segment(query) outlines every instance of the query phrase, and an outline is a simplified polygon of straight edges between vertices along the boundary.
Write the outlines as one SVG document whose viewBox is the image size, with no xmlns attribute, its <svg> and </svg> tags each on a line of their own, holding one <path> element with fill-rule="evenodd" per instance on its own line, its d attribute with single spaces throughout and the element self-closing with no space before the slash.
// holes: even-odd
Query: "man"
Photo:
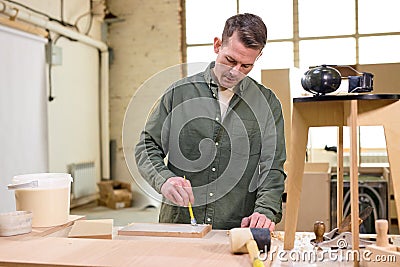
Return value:
<svg viewBox="0 0 400 267">
<path fill-rule="evenodd" d="M 282 111 L 280 103 L 273 92 L 246 76 L 252 69 L 256 60 L 261 56 L 267 37 L 267 29 L 260 17 L 250 14 L 240 14 L 227 19 L 221 38 L 214 38 L 214 50 L 217 55 L 215 62 L 211 63 L 205 71 L 179 81 L 172 85 L 165 93 L 152 111 L 135 151 L 136 160 L 139 171 L 155 190 L 163 195 L 163 200 L 158 221 L 170 223 L 189 223 L 190 219 L 187 205 L 191 203 L 198 223 L 212 224 L 214 229 L 229 229 L 235 227 L 263 227 L 272 230 L 281 219 L 281 198 L 284 188 L 285 174 L 282 167 L 286 159 Z M 167 156 L 168 160 L 167 166 L 163 161 Z"/>
</svg>

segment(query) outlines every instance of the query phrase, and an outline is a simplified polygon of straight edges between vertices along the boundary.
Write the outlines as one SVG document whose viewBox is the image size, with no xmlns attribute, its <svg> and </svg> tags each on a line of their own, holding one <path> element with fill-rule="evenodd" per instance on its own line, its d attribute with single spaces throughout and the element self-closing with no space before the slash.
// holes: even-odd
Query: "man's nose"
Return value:
<svg viewBox="0 0 400 267">
<path fill-rule="evenodd" d="M 240 72 L 241 64 L 237 64 L 233 66 L 232 66 L 230 70 L 232 72 L 230 73 L 235 73 Z"/>
</svg>

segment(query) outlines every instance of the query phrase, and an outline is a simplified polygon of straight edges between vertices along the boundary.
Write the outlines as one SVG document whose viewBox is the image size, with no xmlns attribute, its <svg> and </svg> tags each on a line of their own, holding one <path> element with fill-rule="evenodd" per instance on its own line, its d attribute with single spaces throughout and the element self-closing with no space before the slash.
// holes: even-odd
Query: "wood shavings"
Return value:
<svg viewBox="0 0 400 267">
<path fill-rule="evenodd" d="M 271 238 L 272 238 L 276 239 L 280 241 L 284 241 L 284 234 L 281 232 L 271 232 Z"/>
</svg>

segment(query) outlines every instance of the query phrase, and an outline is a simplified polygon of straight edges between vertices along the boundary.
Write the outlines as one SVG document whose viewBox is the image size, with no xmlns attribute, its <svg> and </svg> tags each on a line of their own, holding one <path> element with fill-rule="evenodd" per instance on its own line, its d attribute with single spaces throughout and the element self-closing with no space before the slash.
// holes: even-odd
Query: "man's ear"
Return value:
<svg viewBox="0 0 400 267">
<path fill-rule="evenodd" d="M 222 45 L 222 40 L 217 37 L 216 38 L 215 36 L 213 45 L 214 47 L 214 51 L 217 55 L 220 51 L 220 49 Z"/>
</svg>

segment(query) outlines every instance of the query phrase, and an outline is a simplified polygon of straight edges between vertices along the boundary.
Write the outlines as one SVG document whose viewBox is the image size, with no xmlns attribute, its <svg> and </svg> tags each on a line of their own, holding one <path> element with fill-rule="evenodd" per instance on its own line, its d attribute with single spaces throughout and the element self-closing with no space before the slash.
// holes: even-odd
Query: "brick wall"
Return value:
<svg viewBox="0 0 400 267">
<path fill-rule="evenodd" d="M 122 131 L 123 121 L 126 109 L 132 97 L 141 84 L 153 75 L 164 69 L 177 64 L 181 62 L 180 42 L 181 38 L 180 17 L 180 0 L 133 0 L 129 1 L 121 0 L 108 0 L 107 5 L 110 11 L 126 21 L 110 24 L 108 31 L 108 43 L 114 52 L 114 59 L 110 67 L 110 138 L 116 140 L 117 151 L 116 156 L 114 179 L 121 180 L 131 179 L 124 161 L 122 146 Z M 141 112 L 139 108 L 137 112 Z"/>
</svg>

